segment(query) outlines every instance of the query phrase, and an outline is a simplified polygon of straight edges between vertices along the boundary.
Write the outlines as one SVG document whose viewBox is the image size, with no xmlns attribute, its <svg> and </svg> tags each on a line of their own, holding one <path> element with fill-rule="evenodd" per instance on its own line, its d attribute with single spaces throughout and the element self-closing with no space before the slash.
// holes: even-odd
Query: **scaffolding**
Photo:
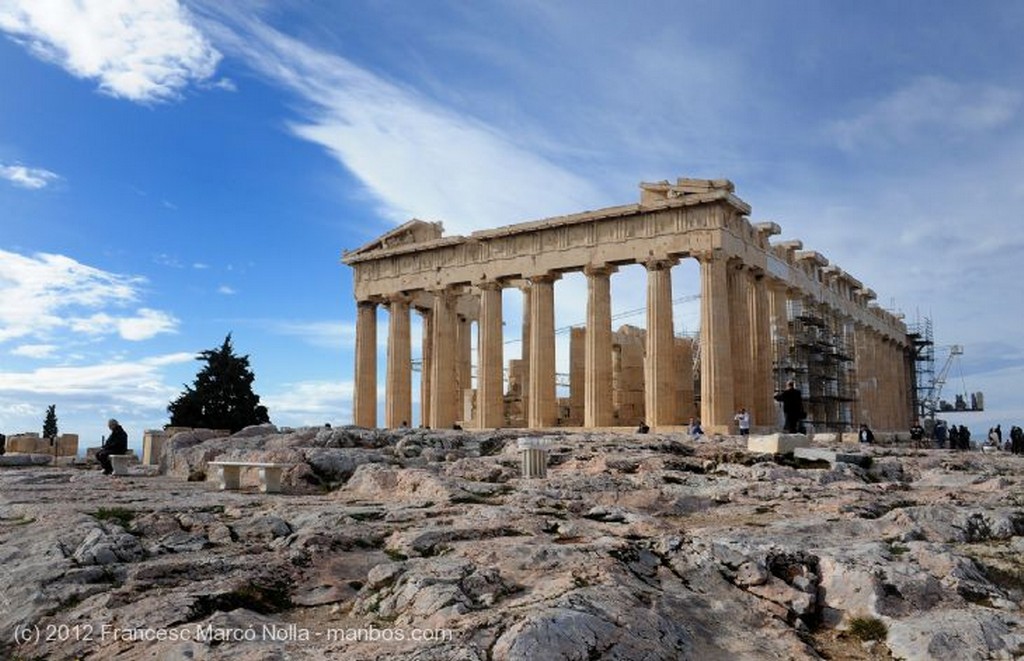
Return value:
<svg viewBox="0 0 1024 661">
<path fill-rule="evenodd" d="M 932 321 L 930 317 L 926 317 L 909 326 L 907 336 L 911 343 L 913 351 L 913 367 L 915 373 L 913 399 L 913 408 L 919 420 L 934 419 L 936 407 L 934 392 L 936 382 L 935 371 L 935 347 L 933 339 L 933 332 Z"/>
<path fill-rule="evenodd" d="M 775 339 L 777 361 L 775 365 L 776 388 L 781 391 L 789 380 L 794 381 L 799 389 L 806 394 L 807 422 L 819 431 L 852 431 L 853 412 L 851 407 L 856 399 L 851 328 L 803 301 L 791 300 L 787 302 L 787 332 L 776 332 Z"/>
</svg>

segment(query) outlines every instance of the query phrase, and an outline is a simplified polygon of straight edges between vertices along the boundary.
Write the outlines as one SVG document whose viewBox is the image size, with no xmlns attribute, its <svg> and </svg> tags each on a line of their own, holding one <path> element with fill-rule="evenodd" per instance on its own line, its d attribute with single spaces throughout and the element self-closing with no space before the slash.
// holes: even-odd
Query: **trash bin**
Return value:
<svg viewBox="0 0 1024 661">
<path fill-rule="evenodd" d="M 517 446 L 521 456 L 522 478 L 546 478 L 546 472 L 549 444 L 546 438 L 519 438 Z"/>
</svg>

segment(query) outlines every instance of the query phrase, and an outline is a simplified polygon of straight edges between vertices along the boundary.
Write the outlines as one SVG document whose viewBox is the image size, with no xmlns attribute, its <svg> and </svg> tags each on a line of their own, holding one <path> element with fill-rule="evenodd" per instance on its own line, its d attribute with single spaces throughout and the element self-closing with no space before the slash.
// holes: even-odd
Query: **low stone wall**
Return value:
<svg viewBox="0 0 1024 661">
<path fill-rule="evenodd" d="M 55 439 L 42 438 L 36 433 L 24 433 L 8 436 L 6 440 L 5 453 L 10 454 L 44 454 L 54 456 L 75 456 L 78 451 L 79 436 L 75 434 L 62 434 Z"/>
</svg>

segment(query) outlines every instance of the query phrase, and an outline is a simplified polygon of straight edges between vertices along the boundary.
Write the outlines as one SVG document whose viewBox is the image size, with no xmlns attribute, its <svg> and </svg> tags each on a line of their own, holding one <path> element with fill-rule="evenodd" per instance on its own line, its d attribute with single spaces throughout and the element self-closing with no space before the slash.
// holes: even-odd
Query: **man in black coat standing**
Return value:
<svg viewBox="0 0 1024 661">
<path fill-rule="evenodd" d="M 796 388 L 795 381 L 789 380 L 785 390 L 775 395 L 774 399 L 782 403 L 784 418 L 784 431 L 788 433 L 796 433 L 800 430 L 801 421 L 805 418 L 805 414 L 802 401 L 802 395 L 799 389 Z"/>
<path fill-rule="evenodd" d="M 101 448 L 96 454 L 96 459 L 102 465 L 104 475 L 111 475 L 113 472 L 110 455 L 126 454 L 128 449 L 128 441 L 126 432 L 121 426 L 115 418 L 108 421 L 108 427 L 111 433 Z"/>
</svg>

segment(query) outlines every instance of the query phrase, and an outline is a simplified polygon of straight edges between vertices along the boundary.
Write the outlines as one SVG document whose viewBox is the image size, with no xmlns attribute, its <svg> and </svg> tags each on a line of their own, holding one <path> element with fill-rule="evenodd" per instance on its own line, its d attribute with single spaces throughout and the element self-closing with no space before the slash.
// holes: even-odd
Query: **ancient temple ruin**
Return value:
<svg viewBox="0 0 1024 661">
<path fill-rule="evenodd" d="M 738 406 L 750 410 L 756 426 L 774 427 L 778 412 L 772 395 L 792 378 L 804 394 L 810 421 L 818 429 L 848 430 L 863 421 L 878 429 L 906 429 L 912 418 L 914 385 L 912 349 L 902 317 L 878 307 L 873 290 L 797 240 L 771 242 L 782 231 L 775 222 L 750 223 L 750 206 L 735 195 L 731 181 L 683 179 L 641 184 L 641 202 L 475 232 L 467 236 L 443 236 L 441 224 L 412 220 L 342 257 L 353 268 L 357 316 L 353 420 L 358 426 L 377 427 L 378 307 L 388 311 L 384 427 L 398 427 L 413 421 L 411 310 L 422 314 L 420 421 L 433 428 L 468 428 L 581 426 L 586 428 L 632 426 L 642 419 L 655 429 L 684 424 L 690 416 L 701 418 L 707 431 L 728 431 Z M 587 284 L 586 324 L 571 333 L 568 399 L 556 397 L 554 282 L 567 272 L 584 272 Z M 646 268 L 646 328 L 612 328 L 610 279 L 621 266 L 638 263 Z M 696 259 L 700 274 L 700 328 L 698 338 L 677 337 L 674 331 L 670 269 L 684 259 Z M 523 295 L 522 358 L 504 365 L 502 289 L 519 288 Z M 473 324 L 477 341 L 474 375 Z"/>
</svg>

